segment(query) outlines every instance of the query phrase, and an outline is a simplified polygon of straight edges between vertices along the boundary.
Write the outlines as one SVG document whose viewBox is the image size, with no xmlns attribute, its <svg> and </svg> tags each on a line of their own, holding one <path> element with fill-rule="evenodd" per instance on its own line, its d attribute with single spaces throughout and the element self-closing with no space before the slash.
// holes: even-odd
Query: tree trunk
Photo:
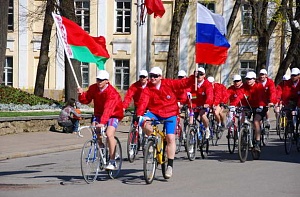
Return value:
<svg viewBox="0 0 300 197">
<path fill-rule="evenodd" d="M 77 85 L 70 66 L 71 66 L 68 61 L 67 57 L 65 55 L 65 101 L 66 101 L 71 98 L 75 98 L 77 101 Z M 62 0 L 60 1 L 61 11 L 61 15 L 64 16 L 69 19 L 76 22 L 75 11 L 74 4 L 74 0 Z M 71 62 L 78 80 L 80 87 L 82 84 L 81 69 L 80 65 L 82 64 L 79 61 L 75 60 L 71 60 Z"/>
<path fill-rule="evenodd" d="M 40 54 L 39 61 L 37 69 L 37 72 L 35 84 L 34 94 L 42 97 L 44 94 L 45 79 L 46 77 L 48 67 L 49 59 L 48 52 L 49 54 L 49 47 L 52 29 L 52 27 L 54 22 L 51 14 L 54 10 L 54 6 L 55 2 L 54 0 L 47 0 L 45 16 L 44 21 L 43 32 L 42 36 Z"/>
<path fill-rule="evenodd" d="M 241 0 L 236 0 L 229 20 L 227 26 L 227 33 L 226 38 L 229 39 L 231 35 L 235 20 L 236 20 L 237 15 L 240 8 L 241 2 Z"/>
<path fill-rule="evenodd" d="M 178 40 L 180 32 L 180 31 L 184 17 L 186 14 L 189 4 L 189 0 L 175 0 L 175 5 L 173 17 L 172 22 L 170 38 L 169 49 L 167 61 L 166 78 L 172 78 L 177 75 L 178 69 Z"/>
<path fill-rule="evenodd" d="M 0 11 L 1 15 L 0 26 L 0 85 L 2 84 L 3 80 L 4 67 L 6 63 L 6 55 L 7 39 L 8 21 L 8 14 L 9 0 L 0 0 Z"/>
</svg>

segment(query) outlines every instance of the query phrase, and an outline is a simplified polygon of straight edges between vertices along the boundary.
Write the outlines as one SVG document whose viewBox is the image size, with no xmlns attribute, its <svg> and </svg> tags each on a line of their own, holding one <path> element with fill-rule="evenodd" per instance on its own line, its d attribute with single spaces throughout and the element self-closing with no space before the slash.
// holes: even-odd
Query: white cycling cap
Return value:
<svg viewBox="0 0 300 197">
<path fill-rule="evenodd" d="M 181 77 L 186 77 L 187 75 L 185 71 L 184 70 L 180 70 L 179 72 L 178 70 L 178 76 Z"/>
<path fill-rule="evenodd" d="M 152 67 L 149 73 L 152 74 L 162 75 L 162 71 L 161 68 L 157 67 L 153 67 L 153 69 Z"/>
<path fill-rule="evenodd" d="M 233 81 L 240 81 L 242 79 L 240 75 L 237 74 L 233 76 Z"/>
<path fill-rule="evenodd" d="M 291 75 L 299 75 L 300 74 L 300 70 L 297 68 L 293 68 L 291 71 Z"/>
<path fill-rule="evenodd" d="M 211 83 L 213 83 L 215 81 L 214 77 L 210 76 L 206 79 Z"/>
<path fill-rule="evenodd" d="M 285 80 L 289 80 L 291 78 L 290 75 L 286 74 L 285 74 L 282 79 Z"/>
<path fill-rule="evenodd" d="M 109 80 L 109 73 L 105 70 L 100 70 L 100 72 L 99 70 L 96 78 L 102 80 L 107 79 L 105 80 Z"/>
<path fill-rule="evenodd" d="M 203 67 L 199 67 L 198 70 L 198 72 L 201 72 L 205 74 L 205 69 Z"/>
<path fill-rule="evenodd" d="M 245 78 L 254 79 L 256 79 L 256 73 L 252 71 L 249 72 L 248 71 Z"/>
<path fill-rule="evenodd" d="M 260 74 L 267 74 L 267 70 L 265 69 L 261 69 L 260 72 Z"/>
<path fill-rule="evenodd" d="M 140 70 L 139 72 L 139 76 L 148 76 L 148 72 L 145 70 Z"/>
</svg>

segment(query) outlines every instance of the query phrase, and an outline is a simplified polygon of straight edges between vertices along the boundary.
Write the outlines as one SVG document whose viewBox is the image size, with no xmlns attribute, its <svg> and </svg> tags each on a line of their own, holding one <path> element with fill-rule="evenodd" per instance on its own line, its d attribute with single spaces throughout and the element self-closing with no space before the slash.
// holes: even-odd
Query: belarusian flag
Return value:
<svg viewBox="0 0 300 197">
<path fill-rule="evenodd" d="M 74 22 L 62 16 L 58 15 L 52 13 L 55 22 L 57 27 L 57 31 L 63 43 L 67 56 L 70 58 L 76 59 L 82 62 L 89 62 L 96 63 L 99 70 L 104 70 L 104 65 L 107 59 L 110 57 L 106 48 L 106 42 L 104 36 L 94 37 L 91 36 L 78 25 Z"/>
</svg>

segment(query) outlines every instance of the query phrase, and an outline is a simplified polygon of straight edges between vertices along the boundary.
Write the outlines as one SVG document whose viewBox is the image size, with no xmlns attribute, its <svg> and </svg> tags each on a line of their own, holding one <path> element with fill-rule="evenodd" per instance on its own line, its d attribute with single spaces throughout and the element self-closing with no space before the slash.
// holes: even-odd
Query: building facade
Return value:
<svg viewBox="0 0 300 197">
<path fill-rule="evenodd" d="M 162 0 L 166 12 L 162 18 L 154 18 L 153 15 L 142 14 L 144 9 L 142 5 L 143 0 L 74 0 L 75 12 L 80 26 L 92 36 L 105 36 L 107 49 L 111 57 L 106 61 L 106 69 L 110 74 L 110 82 L 121 91 L 126 91 L 130 85 L 137 80 L 137 74 L 140 69 L 150 70 L 152 66 L 159 66 L 165 71 L 169 46 L 172 19 L 175 4 L 174 0 Z M 4 71 L 4 84 L 32 92 L 34 88 L 42 35 L 45 1 L 37 0 L 9 0 L 9 16 L 8 35 L 6 55 L 6 63 Z M 231 46 L 228 52 L 228 58 L 225 64 L 219 66 L 215 74 L 215 80 L 227 85 L 232 82 L 231 75 L 236 74 L 244 75 L 248 70 L 255 69 L 257 53 L 257 39 L 254 35 L 251 13 L 251 7 L 244 1 L 235 20 L 233 33 L 229 41 Z M 216 0 L 211 2 L 191 1 L 181 29 L 179 40 L 179 69 L 185 69 L 189 75 L 195 68 L 195 47 L 196 3 L 202 3 L 213 12 L 223 15 L 228 22 L 235 0 Z M 64 72 L 65 68 L 63 46 L 58 42 L 54 23 L 52 33 L 49 54 L 50 59 L 45 84 L 45 96 L 58 99 L 57 92 L 63 93 L 65 79 Z M 267 61 L 267 68 L 270 77 L 275 78 L 273 71 L 278 69 L 281 45 L 279 30 L 276 30 L 270 42 Z M 83 84 L 84 88 L 95 82 L 97 71 L 96 65 L 92 63 L 81 63 Z"/>
</svg>

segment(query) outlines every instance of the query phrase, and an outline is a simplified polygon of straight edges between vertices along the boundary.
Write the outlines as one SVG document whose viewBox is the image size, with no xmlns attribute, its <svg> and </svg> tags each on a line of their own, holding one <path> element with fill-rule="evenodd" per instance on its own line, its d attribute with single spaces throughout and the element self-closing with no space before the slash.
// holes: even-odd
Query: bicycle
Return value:
<svg viewBox="0 0 300 197">
<path fill-rule="evenodd" d="M 277 135 L 278 135 L 280 140 L 284 140 L 285 136 L 284 138 L 285 132 L 285 128 L 287 124 L 287 117 L 285 109 L 284 111 L 284 106 L 282 106 L 280 110 L 276 119 L 276 129 Z"/>
<path fill-rule="evenodd" d="M 227 139 L 228 149 L 230 154 L 233 154 L 237 145 L 237 143 L 239 136 L 239 132 L 241 128 L 241 121 L 242 115 L 241 115 L 243 108 L 241 107 L 236 107 L 238 108 L 233 107 L 229 107 L 229 113 L 231 112 L 233 113 L 232 116 L 231 120 L 228 121 L 228 128 Z M 236 123 L 236 117 L 237 119 L 237 126 Z M 228 116 L 227 118 L 229 118 Z"/>
<path fill-rule="evenodd" d="M 267 121 L 266 117 L 263 117 L 263 120 L 261 122 L 261 139 L 260 137 L 262 145 L 265 146 L 268 144 L 269 140 L 270 127 L 270 123 Z M 269 108 L 268 106 L 264 107 L 268 109 Z"/>
<path fill-rule="evenodd" d="M 165 174 L 166 173 L 167 165 L 167 159 L 166 146 L 167 144 L 165 130 L 165 122 L 173 122 L 169 120 L 159 120 L 161 121 L 150 119 L 152 120 L 147 120 L 145 121 L 150 121 L 152 122 L 153 132 L 148 138 L 147 144 L 146 144 L 144 152 L 143 168 L 145 181 L 147 184 L 151 184 L 154 180 L 157 166 L 159 163 L 161 166 L 162 174 L 165 179 L 168 179 Z M 163 124 L 164 125 L 162 130 L 159 130 L 158 126 L 159 124 Z"/>
<path fill-rule="evenodd" d="M 206 139 L 206 135 L 205 128 L 202 122 L 203 121 L 198 120 L 196 116 L 194 115 L 193 119 L 193 123 L 188 125 L 187 137 L 186 142 L 186 147 L 188 159 L 191 161 L 195 160 L 197 146 L 199 148 L 202 159 L 204 159 L 207 157 L 209 148 L 209 139 Z M 195 107 L 197 108 L 193 108 L 193 112 L 194 111 L 198 109 L 203 109 L 203 107 Z M 198 121 L 199 125 L 198 127 L 197 123 Z"/>
<path fill-rule="evenodd" d="M 256 150 L 253 145 L 252 140 L 254 136 L 253 128 L 252 127 L 252 123 L 250 119 L 251 117 L 252 112 L 252 108 L 243 108 L 243 110 L 245 114 L 245 120 L 241 127 L 238 140 L 238 153 L 239 159 L 242 163 L 246 161 L 248 156 L 248 151 L 250 148 L 252 155 L 253 159 L 255 160 L 259 159 L 260 155 L 260 151 Z"/>
<path fill-rule="evenodd" d="M 181 110 L 182 113 L 184 113 L 184 116 L 178 115 L 177 118 L 177 123 L 175 136 L 176 146 L 176 154 L 180 152 L 181 148 L 181 146 L 186 144 L 186 129 L 188 124 L 189 118 L 189 116 L 187 106 L 183 106 Z M 180 118 L 184 119 L 183 120 L 183 126 L 180 122 Z"/>
<path fill-rule="evenodd" d="M 143 151 L 146 139 L 145 135 L 143 132 L 139 132 L 141 128 L 139 127 L 137 122 L 132 122 L 131 125 L 128 135 L 127 142 L 127 157 L 129 162 L 132 163 L 133 163 L 139 150 L 141 146 Z M 135 116 L 135 112 L 127 110 L 125 110 L 125 114 L 126 113 L 128 112 L 133 118 Z"/>
<path fill-rule="evenodd" d="M 79 128 L 81 132 L 83 129 L 89 129 L 92 135 L 92 139 L 86 141 L 83 146 L 81 152 L 81 172 L 84 179 L 88 184 L 93 183 L 97 178 L 99 174 L 99 170 L 104 170 L 109 160 L 109 149 L 108 144 L 107 137 L 105 133 L 105 128 L 101 128 L 100 135 L 101 133 L 102 138 L 100 139 L 96 136 L 99 131 L 97 131 L 95 126 L 84 126 Z M 119 139 L 115 136 L 116 143 L 115 154 L 114 152 L 117 169 L 113 170 L 107 170 L 107 174 L 108 174 L 110 178 L 114 179 L 118 176 L 121 170 L 122 164 L 122 148 Z M 102 146 L 100 147 L 98 143 L 98 140 L 102 140 Z"/>
<path fill-rule="evenodd" d="M 213 146 L 217 146 L 217 143 L 220 138 L 219 136 L 220 132 L 221 132 L 219 127 L 215 119 L 215 115 L 214 115 L 212 110 L 211 109 L 208 115 L 209 122 L 209 126 L 211 134 L 210 138 Z M 215 144 L 214 142 L 215 140 Z"/>
<path fill-rule="evenodd" d="M 300 151 L 300 143 L 299 138 L 300 140 L 298 128 L 299 130 L 299 124 L 298 109 L 284 108 L 285 111 L 287 111 L 288 118 L 287 120 L 287 124 L 285 128 L 284 142 L 285 146 L 285 150 L 286 154 L 290 154 L 292 147 L 293 144 L 295 144 L 298 152 Z"/>
</svg>

